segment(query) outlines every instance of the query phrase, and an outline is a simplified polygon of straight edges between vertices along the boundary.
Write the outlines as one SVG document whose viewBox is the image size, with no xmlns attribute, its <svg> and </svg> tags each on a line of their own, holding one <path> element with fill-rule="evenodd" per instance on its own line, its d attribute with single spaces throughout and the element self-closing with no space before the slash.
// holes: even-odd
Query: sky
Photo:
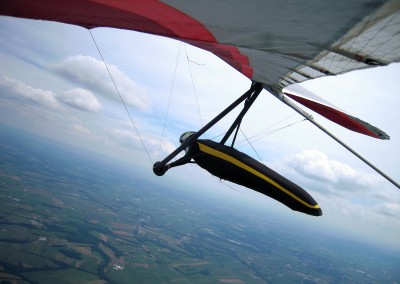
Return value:
<svg viewBox="0 0 400 284">
<path fill-rule="evenodd" d="M 194 164 L 172 169 L 164 177 L 156 177 L 152 172 L 153 163 L 165 157 L 177 147 L 180 134 L 189 130 L 197 130 L 220 112 L 250 87 L 250 80 L 210 53 L 174 40 L 135 32 L 104 28 L 96 28 L 91 32 L 100 50 L 100 55 L 89 31 L 80 27 L 50 22 L 0 17 L 0 124 L 25 130 L 110 157 L 127 161 L 134 171 L 139 172 L 149 180 L 203 192 L 213 198 L 226 199 L 227 205 L 238 203 L 293 224 L 301 224 L 309 230 L 316 230 L 349 239 L 372 243 L 400 251 L 400 190 L 394 186 L 325 134 L 264 90 L 244 119 L 241 128 L 246 137 L 255 137 L 250 145 L 243 141 L 244 137 L 240 132 L 236 145 L 238 149 L 262 161 L 268 166 L 306 189 L 320 203 L 324 216 L 318 218 L 292 211 L 274 200 L 233 184 L 223 183 Z M 347 130 L 310 111 L 316 120 L 395 180 L 400 183 L 400 95 L 400 64 L 392 64 L 388 66 L 352 72 L 338 76 L 321 78 L 301 83 L 304 87 L 351 114 L 380 128 L 390 135 L 390 140 L 382 141 Z M 215 139 L 228 129 L 240 107 L 205 134 L 202 138 Z"/>
</svg>

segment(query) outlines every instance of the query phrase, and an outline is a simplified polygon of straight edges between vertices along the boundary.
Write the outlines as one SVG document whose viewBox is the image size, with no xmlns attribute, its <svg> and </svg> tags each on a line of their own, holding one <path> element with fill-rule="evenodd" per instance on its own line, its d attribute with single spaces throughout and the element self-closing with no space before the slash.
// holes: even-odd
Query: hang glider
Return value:
<svg viewBox="0 0 400 284">
<path fill-rule="evenodd" d="M 138 0 L 134 1 L 118 0 L 71 0 L 67 1 L 53 0 L 1 0 L 0 5 L 0 15 L 54 21 L 81 26 L 85 28 L 108 27 L 131 30 L 158 35 L 180 40 L 211 52 L 245 75 L 301 114 L 372 167 L 399 188 L 398 184 L 384 174 L 315 122 L 310 115 L 301 110 L 288 99 L 292 98 L 344 127 L 379 139 L 389 139 L 388 135 L 379 129 L 326 103 L 310 98 L 305 91 L 294 90 L 291 85 L 319 77 L 340 74 L 355 70 L 385 65 L 400 61 L 400 0 L 353 0 L 322 1 L 318 0 L 257 0 L 253 1 L 243 0 L 222 1 L 206 0 L 200 1 L 188 0 L 184 1 L 172 0 Z"/>
<path fill-rule="evenodd" d="M 244 186 L 274 199 L 293 210 L 314 216 L 322 216 L 322 211 L 319 205 L 307 191 L 298 185 L 285 178 L 262 163 L 241 152 L 234 148 L 234 145 L 242 119 L 260 94 L 263 88 L 262 83 L 252 83 L 251 88 L 206 125 L 197 132 L 185 132 L 180 139 L 181 146 L 162 161 L 154 163 L 153 171 L 156 175 L 161 176 L 165 174 L 170 168 L 182 165 L 193 161 L 216 177 Z M 241 103 L 244 103 L 243 108 L 226 133 L 219 143 L 210 140 L 198 139 L 200 136 Z M 181 149 L 185 149 L 185 156 L 171 163 L 167 164 L 170 160 L 180 153 Z M 224 145 L 234 132 L 231 146 Z"/>
</svg>

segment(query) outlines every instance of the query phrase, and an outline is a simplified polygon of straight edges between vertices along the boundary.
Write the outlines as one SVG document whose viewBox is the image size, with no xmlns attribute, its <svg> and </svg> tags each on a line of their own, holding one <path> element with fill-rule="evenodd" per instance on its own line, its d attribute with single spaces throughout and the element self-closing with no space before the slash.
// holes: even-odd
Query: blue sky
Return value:
<svg viewBox="0 0 400 284">
<path fill-rule="evenodd" d="M 228 202 L 240 202 L 258 210 L 267 210 L 292 222 L 347 238 L 372 242 L 400 250 L 400 191 L 330 138 L 308 122 L 300 122 L 302 118 L 271 95 L 264 91 L 243 121 L 242 130 L 249 137 L 299 122 L 252 143 L 258 154 L 267 165 L 308 190 L 321 205 L 324 215 L 319 219 L 294 212 L 271 199 L 234 185 L 233 190 L 195 165 L 173 169 L 162 178 L 152 175 L 152 163 L 164 157 L 178 146 L 178 136 L 185 131 L 198 129 L 249 88 L 249 80 L 210 53 L 164 38 L 128 31 L 102 28 L 91 30 L 150 157 L 148 157 L 116 91 L 88 30 L 64 24 L 0 17 L 0 108 L 1 123 L 33 132 L 129 162 L 149 179 L 209 192 L 211 198 L 226 198 Z M 318 121 L 394 179 L 400 182 L 400 114 L 398 110 L 400 105 L 400 63 L 385 67 L 353 72 L 345 75 L 308 81 L 302 85 L 351 114 L 379 127 L 391 136 L 391 141 L 382 141 L 355 133 L 334 124 L 311 112 Z M 206 134 L 205 138 L 213 138 L 225 131 L 234 117 L 234 112 Z M 256 154 L 247 143 L 238 148 L 256 158 Z M 169 98 L 169 112 L 165 121 Z M 164 122 L 165 130 L 161 145 Z"/>
</svg>

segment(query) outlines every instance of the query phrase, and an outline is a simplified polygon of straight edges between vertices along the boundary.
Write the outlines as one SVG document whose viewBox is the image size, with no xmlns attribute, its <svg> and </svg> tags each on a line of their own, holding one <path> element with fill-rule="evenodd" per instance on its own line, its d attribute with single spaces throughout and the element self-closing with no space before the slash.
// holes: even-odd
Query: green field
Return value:
<svg viewBox="0 0 400 284">
<path fill-rule="evenodd" d="M 224 202 L 165 185 L 155 184 L 137 177 L 134 172 L 115 162 L 70 148 L 30 135 L 1 127 L 0 150 L 1 159 L 0 178 L 0 283 L 219 283 L 395 283 L 400 281 L 400 256 L 363 245 L 317 235 L 309 236 L 302 232 L 296 232 L 272 219 L 251 210 L 239 212 Z"/>
</svg>

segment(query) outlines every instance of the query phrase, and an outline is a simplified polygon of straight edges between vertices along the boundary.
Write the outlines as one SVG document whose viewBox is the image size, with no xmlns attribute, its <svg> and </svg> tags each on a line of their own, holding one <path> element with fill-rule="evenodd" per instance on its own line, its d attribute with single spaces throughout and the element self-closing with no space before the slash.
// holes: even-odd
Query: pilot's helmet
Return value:
<svg viewBox="0 0 400 284">
<path fill-rule="evenodd" d="M 181 144 L 188 140 L 191 136 L 192 136 L 197 132 L 191 131 L 189 131 L 184 133 L 180 136 L 179 141 Z"/>
</svg>

